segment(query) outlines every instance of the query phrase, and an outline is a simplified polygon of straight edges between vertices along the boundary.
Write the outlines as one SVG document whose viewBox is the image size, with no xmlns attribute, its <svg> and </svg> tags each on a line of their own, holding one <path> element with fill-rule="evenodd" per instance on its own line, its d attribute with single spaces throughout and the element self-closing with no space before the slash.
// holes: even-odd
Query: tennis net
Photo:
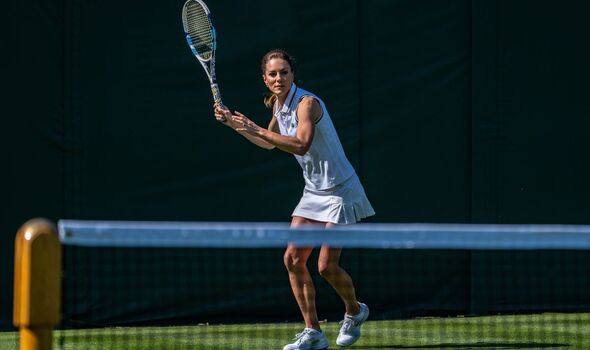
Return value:
<svg viewBox="0 0 590 350">
<path fill-rule="evenodd" d="M 342 247 L 341 266 L 351 275 L 358 299 L 370 307 L 370 316 L 362 329 L 362 336 L 353 347 L 362 349 L 425 348 L 465 349 L 470 348 L 554 348 L 585 349 L 590 347 L 590 226 L 521 225 L 365 224 L 327 229 L 312 227 L 290 229 L 287 224 L 264 223 L 118 222 L 61 220 L 58 225 L 63 250 L 62 323 L 54 334 L 54 349 L 282 349 L 304 327 L 283 260 L 284 249 L 290 244 L 299 247 Z M 318 272 L 319 249 L 314 249 L 307 264 L 316 290 L 316 305 L 320 324 L 332 348 L 336 348 L 336 339 L 344 313 L 343 303 L 332 287 Z"/>
</svg>

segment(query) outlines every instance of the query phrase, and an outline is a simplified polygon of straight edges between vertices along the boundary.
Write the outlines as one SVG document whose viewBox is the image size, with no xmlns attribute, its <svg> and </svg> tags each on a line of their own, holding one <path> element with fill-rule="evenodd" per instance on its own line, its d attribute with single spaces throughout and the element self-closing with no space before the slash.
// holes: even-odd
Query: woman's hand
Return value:
<svg viewBox="0 0 590 350">
<path fill-rule="evenodd" d="M 255 135 L 259 134 L 262 128 L 241 113 L 235 110 L 235 114 L 232 117 L 232 121 L 235 125 L 235 131 L 244 131 L 250 134 Z"/>
<path fill-rule="evenodd" d="M 221 107 L 217 104 L 214 104 L 214 113 L 216 120 L 222 123 L 227 126 L 231 127 L 235 129 L 235 128 L 232 124 L 232 115 L 230 111 L 230 110 L 225 107 Z"/>
</svg>

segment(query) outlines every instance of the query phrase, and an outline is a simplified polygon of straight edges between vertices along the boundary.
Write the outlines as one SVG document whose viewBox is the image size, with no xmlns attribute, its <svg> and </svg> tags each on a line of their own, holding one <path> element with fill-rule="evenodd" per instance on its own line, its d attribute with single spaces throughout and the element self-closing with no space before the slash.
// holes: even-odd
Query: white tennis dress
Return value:
<svg viewBox="0 0 590 350">
<path fill-rule="evenodd" d="M 283 106 L 276 106 L 274 115 L 277 119 L 281 135 L 296 136 L 298 123 L 297 114 L 297 107 L 302 98 L 306 96 L 311 96 L 318 101 L 321 107 L 321 115 L 315 126 L 314 137 L 308 152 L 302 156 L 294 155 L 303 170 L 305 185 L 302 198 L 292 214 L 314 220 L 339 224 L 352 224 L 375 213 L 356 174 L 354 169 L 346 157 L 336 131 L 323 101 L 313 94 L 293 84 Z"/>
</svg>

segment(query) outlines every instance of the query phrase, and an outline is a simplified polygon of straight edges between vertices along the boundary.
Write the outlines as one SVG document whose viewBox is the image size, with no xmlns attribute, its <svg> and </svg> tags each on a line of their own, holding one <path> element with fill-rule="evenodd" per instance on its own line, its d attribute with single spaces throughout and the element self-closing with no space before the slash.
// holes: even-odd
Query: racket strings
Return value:
<svg viewBox="0 0 590 350">
<path fill-rule="evenodd" d="M 212 28 L 209 17 L 203 8 L 199 4 L 192 2 L 186 9 L 186 18 L 187 32 L 191 38 L 193 44 L 196 51 L 203 59 L 207 59 L 211 57 L 213 50 L 213 39 Z"/>
</svg>

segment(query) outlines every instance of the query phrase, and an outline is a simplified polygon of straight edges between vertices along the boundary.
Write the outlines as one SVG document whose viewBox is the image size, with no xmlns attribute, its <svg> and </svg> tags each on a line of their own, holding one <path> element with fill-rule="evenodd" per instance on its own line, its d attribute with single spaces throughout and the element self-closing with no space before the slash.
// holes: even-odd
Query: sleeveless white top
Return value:
<svg viewBox="0 0 590 350">
<path fill-rule="evenodd" d="M 275 105 L 275 116 L 277 120 L 281 134 L 294 137 L 297 131 L 298 122 L 297 115 L 297 107 L 302 98 L 306 96 L 311 96 L 317 100 L 321 107 L 321 115 L 315 126 L 314 136 L 310 148 L 304 156 L 294 155 L 303 171 L 306 189 L 315 190 L 324 190 L 332 188 L 343 183 L 356 172 L 346 157 L 334 126 L 323 101 L 313 94 L 292 84 L 284 104 L 280 106 Z"/>
</svg>

